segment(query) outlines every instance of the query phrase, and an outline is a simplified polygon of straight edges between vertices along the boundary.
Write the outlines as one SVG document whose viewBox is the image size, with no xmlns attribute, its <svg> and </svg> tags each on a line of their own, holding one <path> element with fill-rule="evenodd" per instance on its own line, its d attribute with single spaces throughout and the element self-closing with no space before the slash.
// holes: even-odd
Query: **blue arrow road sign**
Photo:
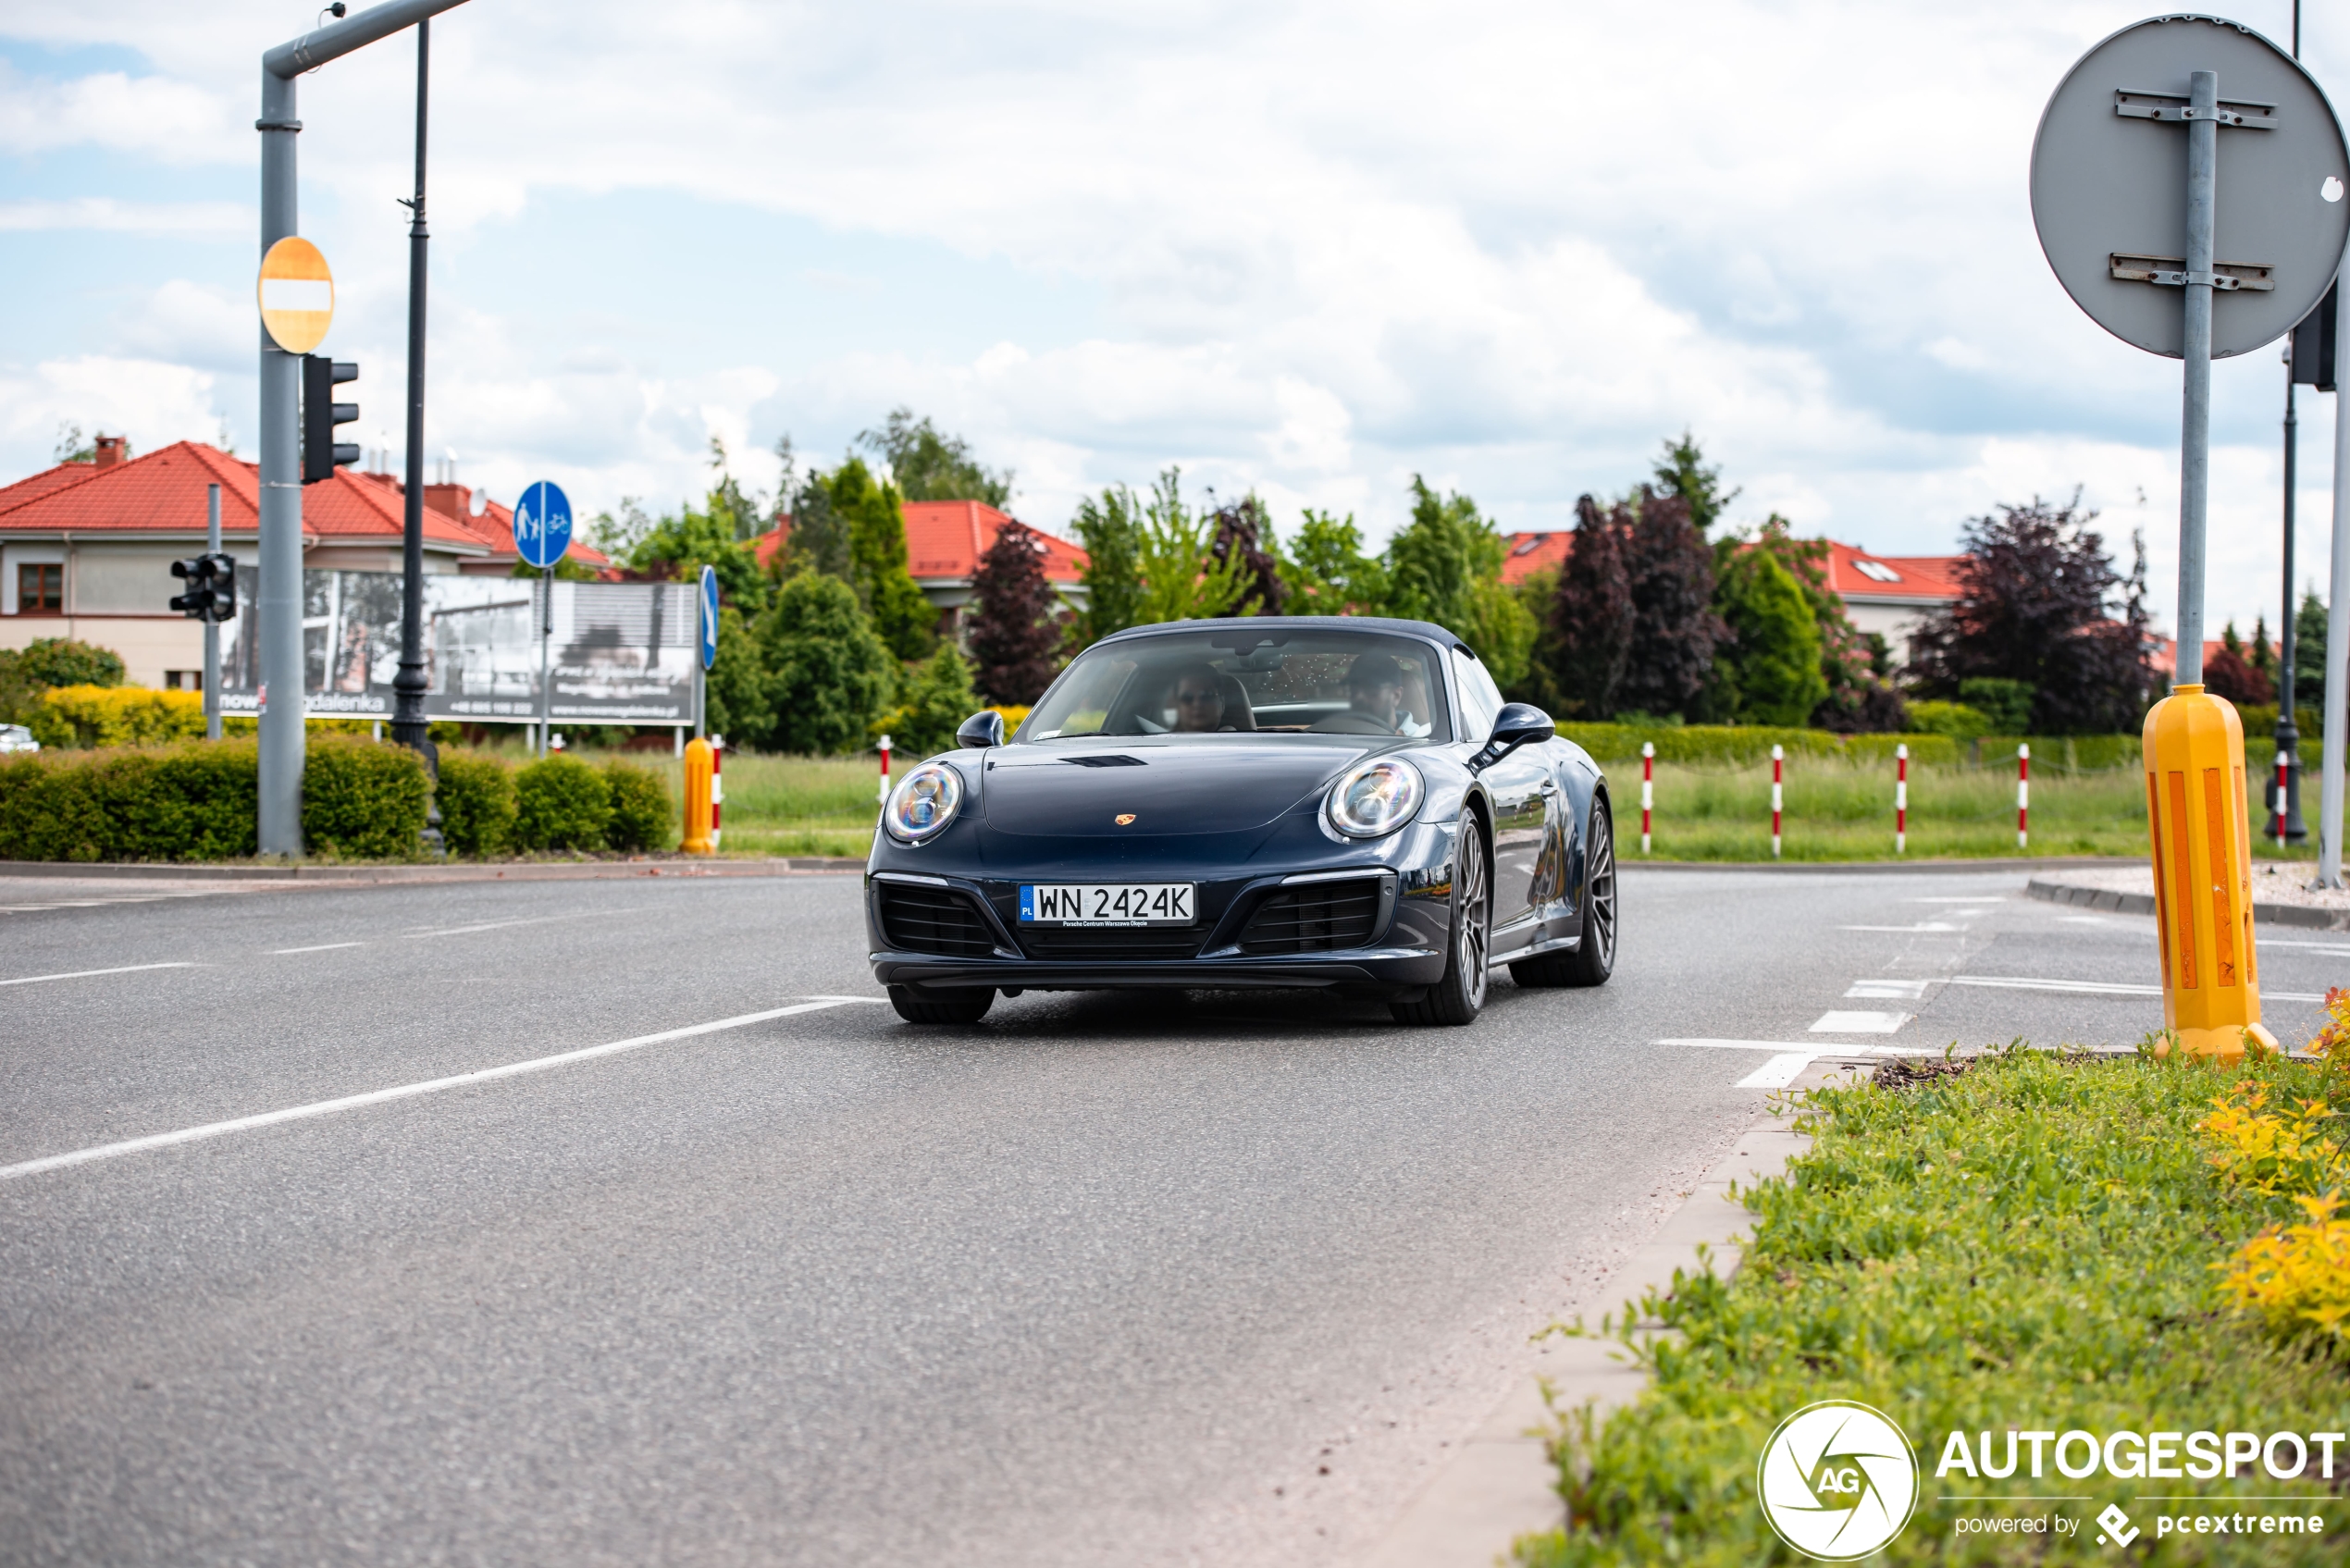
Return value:
<svg viewBox="0 0 2350 1568">
<path fill-rule="evenodd" d="M 699 584 L 700 611 L 700 652 L 702 667 L 706 671 L 712 667 L 717 650 L 719 606 L 719 591 L 717 575 L 712 566 L 705 565 L 701 571 Z"/>
<path fill-rule="evenodd" d="M 564 555 L 572 537 L 573 521 L 569 502 L 562 488 L 551 483 L 539 480 L 527 488 L 514 510 L 513 529 L 519 553 L 527 564 L 544 570 Z"/>
</svg>

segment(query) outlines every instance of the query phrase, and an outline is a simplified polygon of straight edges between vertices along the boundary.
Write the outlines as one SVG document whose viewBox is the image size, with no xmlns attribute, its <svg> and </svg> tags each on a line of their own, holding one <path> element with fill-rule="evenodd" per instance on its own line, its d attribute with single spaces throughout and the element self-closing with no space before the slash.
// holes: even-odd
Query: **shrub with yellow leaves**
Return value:
<svg viewBox="0 0 2350 1568">
<path fill-rule="evenodd" d="M 2344 1203 L 2338 1188 L 2320 1197 L 2296 1196 L 2294 1201 L 2308 1216 L 2306 1223 L 2270 1228 L 2241 1248 L 2232 1258 L 2213 1267 L 2222 1271 L 2221 1294 L 2239 1308 L 2258 1313 L 2275 1328 L 2289 1335 L 2314 1331 L 2339 1345 L 2350 1344 L 2350 1219 L 2334 1217 Z"/>
</svg>

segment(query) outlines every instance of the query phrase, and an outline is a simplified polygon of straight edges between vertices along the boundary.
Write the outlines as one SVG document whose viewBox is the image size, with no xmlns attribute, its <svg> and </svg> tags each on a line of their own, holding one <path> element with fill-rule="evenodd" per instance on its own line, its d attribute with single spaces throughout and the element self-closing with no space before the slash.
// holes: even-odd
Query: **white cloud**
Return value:
<svg viewBox="0 0 2350 1568">
<path fill-rule="evenodd" d="M 243 236 L 257 232 L 257 209 L 230 203 L 127 203 L 105 197 L 86 196 L 64 200 L 31 200 L 0 202 L 0 231 L 23 232 L 70 229 L 204 237 Z"/>
<path fill-rule="evenodd" d="M 0 366 L 0 438 L 20 444 L 36 442 L 45 451 L 65 425 L 78 425 L 86 435 L 100 432 L 129 435 L 135 453 L 190 438 L 212 439 L 223 421 L 210 374 L 170 363 L 93 355 L 43 362 L 25 372 Z"/>
</svg>

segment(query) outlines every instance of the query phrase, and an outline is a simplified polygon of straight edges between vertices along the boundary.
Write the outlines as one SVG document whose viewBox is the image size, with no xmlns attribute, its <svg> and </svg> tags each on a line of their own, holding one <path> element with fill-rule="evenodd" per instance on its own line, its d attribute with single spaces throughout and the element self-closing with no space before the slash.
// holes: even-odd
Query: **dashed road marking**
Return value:
<svg viewBox="0 0 2350 1568">
<path fill-rule="evenodd" d="M 1922 1000 L 1927 987 L 1936 982 L 1932 980 L 1867 979 L 1855 982 L 1843 994 L 1849 999 L 1865 999 Z"/>
<path fill-rule="evenodd" d="M 1948 983 L 1960 986 L 2134 997 L 2158 997 L 2163 994 L 2160 986 L 2131 982 L 2082 982 L 2025 977 L 1959 976 L 1951 977 Z M 2261 990 L 2264 1000 L 2322 1003 L 2326 998 L 2319 994 Z"/>
<path fill-rule="evenodd" d="M 287 956 L 340 949 L 365 945 L 360 940 L 284 949 L 271 950 L 271 956 Z"/>
<path fill-rule="evenodd" d="M 81 971 L 72 971 L 0 980 L 0 987 L 160 969 L 198 967 L 190 961 L 173 961 L 102 969 Z"/>
</svg>

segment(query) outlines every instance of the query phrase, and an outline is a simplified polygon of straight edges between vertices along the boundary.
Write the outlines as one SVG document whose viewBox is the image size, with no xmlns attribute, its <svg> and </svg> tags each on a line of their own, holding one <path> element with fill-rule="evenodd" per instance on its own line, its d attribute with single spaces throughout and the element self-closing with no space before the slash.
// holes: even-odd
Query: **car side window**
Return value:
<svg viewBox="0 0 2350 1568">
<path fill-rule="evenodd" d="M 1455 648 L 1453 656 L 1463 708 L 1462 740 L 1479 744 L 1490 736 L 1504 700 L 1485 667 L 1477 660 Z"/>
</svg>

